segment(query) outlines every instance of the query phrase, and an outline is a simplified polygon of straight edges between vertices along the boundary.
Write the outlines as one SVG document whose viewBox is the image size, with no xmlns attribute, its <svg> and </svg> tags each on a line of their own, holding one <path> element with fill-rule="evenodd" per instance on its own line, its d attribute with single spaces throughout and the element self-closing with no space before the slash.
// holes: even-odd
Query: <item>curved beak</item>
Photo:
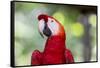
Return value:
<svg viewBox="0 0 100 68">
<path fill-rule="evenodd" d="M 51 36 L 52 32 L 51 31 L 47 25 L 47 24 L 46 22 L 43 30 L 43 34 L 47 36 L 47 37 Z"/>
<path fill-rule="evenodd" d="M 42 14 L 38 16 L 38 20 L 44 19 L 45 22 L 48 22 L 48 16 L 43 14 Z"/>
<path fill-rule="evenodd" d="M 43 37 L 44 38 L 43 34 L 39 31 L 39 32 L 42 38 Z"/>
<path fill-rule="evenodd" d="M 43 34 L 48 37 L 51 36 L 52 33 L 47 24 L 48 22 L 48 16 L 43 14 L 42 14 L 38 16 L 38 20 L 39 20 L 43 19 L 45 23 L 44 22 L 43 32 L 42 30 L 43 33 L 40 32 L 40 35 L 44 38 Z M 41 21 L 41 23 L 42 23 L 42 22 Z"/>
</svg>

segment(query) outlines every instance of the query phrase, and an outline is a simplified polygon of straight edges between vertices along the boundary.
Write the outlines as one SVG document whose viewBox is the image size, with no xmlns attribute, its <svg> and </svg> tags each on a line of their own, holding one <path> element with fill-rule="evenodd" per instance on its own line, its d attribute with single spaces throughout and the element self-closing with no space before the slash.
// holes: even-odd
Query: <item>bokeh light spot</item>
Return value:
<svg viewBox="0 0 100 68">
<path fill-rule="evenodd" d="M 96 15 L 92 14 L 93 15 L 90 15 L 89 19 L 89 23 L 94 27 L 96 27 Z"/>
<path fill-rule="evenodd" d="M 71 28 L 71 32 L 73 35 L 78 37 L 82 36 L 84 32 L 84 28 L 82 24 L 78 23 L 73 23 L 75 24 L 72 24 Z"/>
</svg>

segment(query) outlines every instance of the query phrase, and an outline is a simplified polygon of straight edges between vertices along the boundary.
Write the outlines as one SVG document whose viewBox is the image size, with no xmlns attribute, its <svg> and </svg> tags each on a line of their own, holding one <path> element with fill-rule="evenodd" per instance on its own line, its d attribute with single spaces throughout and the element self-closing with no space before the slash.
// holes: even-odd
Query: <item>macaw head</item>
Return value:
<svg viewBox="0 0 100 68">
<path fill-rule="evenodd" d="M 58 36 L 65 36 L 65 34 L 64 27 L 54 18 L 50 16 L 43 14 L 42 14 L 38 16 L 38 18 L 39 24 L 38 22 L 39 31 L 42 37 L 47 36 L 45 37 Z"/>
</svg>

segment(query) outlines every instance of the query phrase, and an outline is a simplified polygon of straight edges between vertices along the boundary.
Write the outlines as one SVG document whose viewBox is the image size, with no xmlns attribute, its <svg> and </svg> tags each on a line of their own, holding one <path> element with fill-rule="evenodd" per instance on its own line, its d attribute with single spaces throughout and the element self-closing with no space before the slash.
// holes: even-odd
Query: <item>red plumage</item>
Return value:
<svg viewBox="0 0 100 68">
<path fill-rule="evenodd" d="M 60 31 L 58 34 L 58 35 L 51 36 L 47 39 L 44 50 L 45 51 L 41 52 L 37 50 L 35 50 L 32 54 L 31 61 L 31 65 L 39 65 L 54 64 L 63 64 L 67 63 L 65 64 L 74 63 L 74 59 L 72 54 L 69 49 L 66 49 L 65 40 L 66 40 L 65 36 L 66 38 L 64 29 L 61 25 L 59 29 L 63 31 Z M 44 15 L 43 17 L 45 18 Z M 46 20 L 47 22 L 47 19 Z"/>
</svg>

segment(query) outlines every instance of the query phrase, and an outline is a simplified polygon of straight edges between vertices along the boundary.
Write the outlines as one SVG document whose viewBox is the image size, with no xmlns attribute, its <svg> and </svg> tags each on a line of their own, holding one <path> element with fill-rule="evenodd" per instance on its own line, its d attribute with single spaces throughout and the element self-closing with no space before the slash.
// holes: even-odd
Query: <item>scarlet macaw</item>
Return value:
<svg viewBox="0 0 100 68">
<path fill-rule="evenodd" d="M 45 14 L 42 14 L 38 16 L 39 24 L 38 22 L 39 27 L 39 31 L 42 37 L 47 37 L 44 50 L 43 52 L 38 51 L 40 50 L 36 50 L 32 53 L 31 60 L 31 65 L 40 65 L 55 64 L 65 64 L 74 63 L 74 59 L 72 54 L 70 50 L 66 48 L 65 42 L 66 38 L 66 36 L 64 28 L 61 24 L 62 23 L 60 23 L 54 18 Z"/>
</svg>

